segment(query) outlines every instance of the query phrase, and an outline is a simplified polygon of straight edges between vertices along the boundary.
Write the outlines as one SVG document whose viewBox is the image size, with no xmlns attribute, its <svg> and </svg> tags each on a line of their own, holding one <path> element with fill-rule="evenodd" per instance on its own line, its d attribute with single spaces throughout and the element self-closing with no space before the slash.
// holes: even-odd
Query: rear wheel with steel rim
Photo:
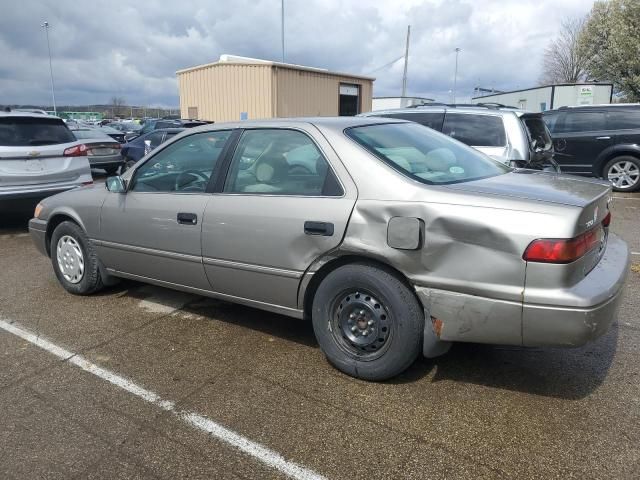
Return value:
<svg viewBox="0 0 640 480">
<path fill-rule="evenodd" d="M 331 272 L 320 283 L 313 298 L 312 321 L 317 340 L 330 363 L 340 370 L 355 377 L 374 381 L 385 380 L 401 373 L 413 363 L 420 352 L 424 325 L 424 312 L 414 293 L 396 273 L 383 266 L 355 263 L 342 266 Z"/>
<path fill-rule="evenodd" d="M 103 287 L 102 277 L 100 273 L 97 255 L 93 246 L 80 226 L 71 221 L 62 221 L 52 232 L 50 246 L 50 251 L 53 268 L 57 278 L 64 288 L 72 294 L 85 295 L 95 292 Z"/>
<path fill-rule="evenodd" d="M 631 156 L 623 156 L 615 158 L 608 162 L 604 168 L 605 178 L 609 180 L 616 191 L 634 191 L 640 188 L 640 160 Z"/>
</svg>

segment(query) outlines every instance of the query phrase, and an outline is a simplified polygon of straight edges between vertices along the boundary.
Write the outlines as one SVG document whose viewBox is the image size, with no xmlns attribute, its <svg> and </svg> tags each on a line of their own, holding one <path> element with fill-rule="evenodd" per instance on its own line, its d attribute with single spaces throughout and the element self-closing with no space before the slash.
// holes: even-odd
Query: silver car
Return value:
<svg viewBox="0 0 640 480">
<path fill-rule="evenodd" d="M 91 168 L 99 168 L 105 170 L 107 174 L 115 174 L 124 164 L 124 160 L 121 155 L 121 145 L 109 135 L 97 128 L 91 128 L 79 125 L 72 125 L 70 128 L 76 139 L 82 141 L 86 148 L 86 153 Z"/>
<path fill-rule="evenodd" d="M 21 203 L 33 202 L 30 208 L 39 200 L 47 196 L 82 185 L 92 183 L 92 177 L 85 151 L 81 148 L 82 142 L 78 141 L 60 118 L 36 113 L 22 112 L 0 112 L 0 209 L 7 212 Z"/>
<path fill-rule="evenodd" d="M 320 346 L 330 362 L 345 373 L 368 380 L 385 380 L 405 370 L 419 355 L 432 356 L 444 353 L 453 342 L 569 346 L 581 345 L 602 335 L 613 321 L 630 260 L 626 244 L 609 231 L 611 187 L 603 181 L 530 170 L 514 170 L 446 136 L 414 123 L 387 119 L 351 117 L 260 121 L 210 125 L 185 131 L 149 154 L 122 176 L 109 178 L 105 186 L 97 185 L 50 197 L 40 204 L 29 228 L 38 250 L 51 257 L 54 271 L 63 287 L 73 294 L 90 294 L 122 277 L 235 302 L 311 321 Z"/>
</svg>

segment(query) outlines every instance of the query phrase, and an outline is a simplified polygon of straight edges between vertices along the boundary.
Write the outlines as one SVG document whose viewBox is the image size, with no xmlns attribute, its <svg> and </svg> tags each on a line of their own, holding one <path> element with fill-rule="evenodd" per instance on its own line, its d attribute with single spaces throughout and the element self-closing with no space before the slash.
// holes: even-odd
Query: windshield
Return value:
<svg viewBox="0 0 640 480">
<path fill-rule="evenodd" d="M 56 118 L 36 117 L 24 117 L 8 116 L 0 119 L 0 146 L 39 146 L 61 144 L 77 141 L 71 132 L 61 119 Z"/>
<path fill-rule="evenodd" d="M 399 123 L 395 124 L 381 124 L 350 128 L 344 133 L 391 166 L 407 176 L 427 184 L 443 184 L 464 182 L 507 173 L 510 168 L 459 142 L 453 140 L 424 126 L 412 123 Z"/>
</svg>

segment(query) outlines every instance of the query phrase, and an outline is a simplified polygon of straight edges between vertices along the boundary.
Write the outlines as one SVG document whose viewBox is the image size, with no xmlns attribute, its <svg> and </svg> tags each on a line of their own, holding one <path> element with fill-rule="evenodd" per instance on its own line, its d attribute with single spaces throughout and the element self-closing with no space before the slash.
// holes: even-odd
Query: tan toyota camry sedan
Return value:
<svg viewBox="0 0 640 480">
<path fill-rule="evenodd" d="M 611 187 L 603 181 L 538 171 L 512 169 L 444 135 L 414 123 L 376 118 L 313 118 L 214 124 L 186 131 L 144 157 L 121 177 L 110 177 L 104 185 L 94 185 L 50 197 L 39 204 L 29 227 L 36 246 L 51 259 L 55 274 L 67 292 L 87 295 L 122 277 L 217 298 L 312 321 L 318 342 L 329 361 L 343 372 L 368 380 L 384 380 L 402 372 L 420 355 L 442 355 L 454 341 L 520 345 L 577 346 L 601 336 L 613 321 L 630 260 L 625 242 L 609 232 Z"/>
</svg>

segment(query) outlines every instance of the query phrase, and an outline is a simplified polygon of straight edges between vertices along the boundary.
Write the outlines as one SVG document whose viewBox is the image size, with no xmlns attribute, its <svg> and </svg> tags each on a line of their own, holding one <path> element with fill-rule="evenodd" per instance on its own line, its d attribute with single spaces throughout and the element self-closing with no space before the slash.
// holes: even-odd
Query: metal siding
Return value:
<svg viewBox="0 0 640 480">
<path fill-rule="evenodd" d="M 178 73 L 181 115 L 187 117 L 189 107 L 197 107 L 200 118 L 217 122 L 240 120 L 240 112 L 247 112 L 249 119 L 307 116 L 334 116 L 338 114 L 340 83 L 356 84 L 360 86 L 360 107 L 362 112 L 371 111 L 372 101 L 372 81 L 364 79 L 321 72 L 313 72 L 269 65 L 241 64 L 218 64 Z"/>
<path fill-rule="evenodd" d="M 551 109 L 551 87 L 543 87 L 525 91 L 513 92 L 509 92 L 502 94 L 497 94 L 480 98 L 472 99 L 472 103 L 489 103 L 494 102 L 509 106 L 520 107 L 520 100 L 525 100 L 526 104 L 525 109 L 534 112 L 541 112 L 540 103 L 546 102 L 546 109 Z M 557 94 L 557 87 L 556 88 L 556 96 Z"/>
<path fill-rule="evenodd" d="M 178 74 L 178 81 L 180 92 L 180 98 L 181 116 L 186 117 L 188 113 L 188 107 L 198 107 L 200 119 L 211 120 L 218 122 L 239 120 L 241 112 L 248 112 L 249 119 L 266 118 L 271 118 L 271 95 L 270 66 L 266 65 L 214 65 L 195 70 L 184 72 Z"/>
</svg>

